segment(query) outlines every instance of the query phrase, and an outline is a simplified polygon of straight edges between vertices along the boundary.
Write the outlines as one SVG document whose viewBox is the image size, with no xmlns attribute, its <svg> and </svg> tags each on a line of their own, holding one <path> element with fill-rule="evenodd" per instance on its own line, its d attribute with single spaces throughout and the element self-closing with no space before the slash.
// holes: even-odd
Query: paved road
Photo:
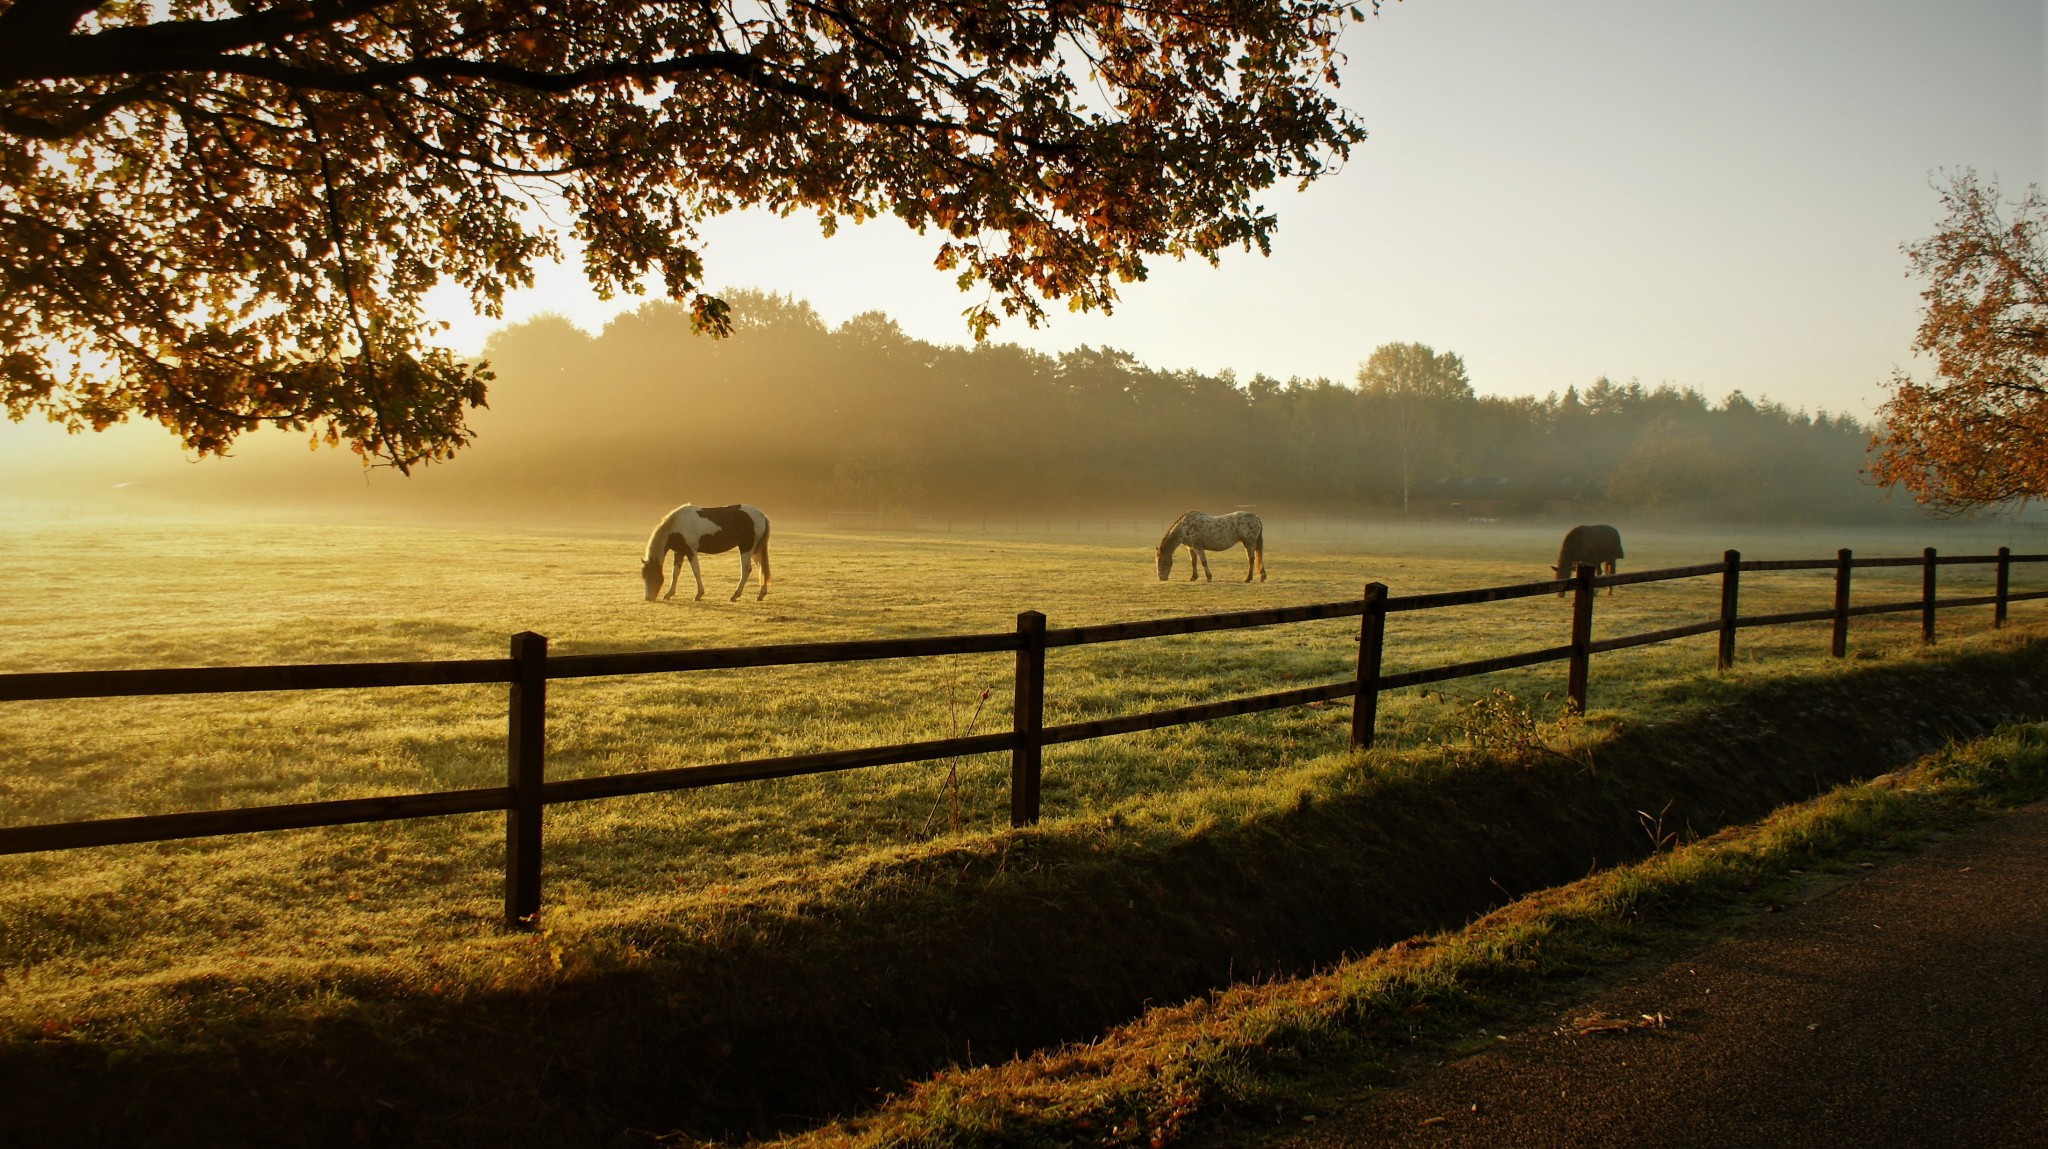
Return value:
<svg viewBox="0 0 2048 1149">
<path fill-rule="evenodd" d="M 1989 821 L 1775 915 L 1691 958 L 1611 991 L 1473 1057 L 1450 1063 L 1406 1089 L 1389 1091 L 1273 1143 L 1272 1149 L 1361 1149 L 1365 1146 L 1512 1147 L 2048 1146 L 2048 803 Z M 1664 1014 L 1667 1027 L 1584 1034 L 1571 1022 L 1597 1012 L 1613 1019 Z"/>
</svg>

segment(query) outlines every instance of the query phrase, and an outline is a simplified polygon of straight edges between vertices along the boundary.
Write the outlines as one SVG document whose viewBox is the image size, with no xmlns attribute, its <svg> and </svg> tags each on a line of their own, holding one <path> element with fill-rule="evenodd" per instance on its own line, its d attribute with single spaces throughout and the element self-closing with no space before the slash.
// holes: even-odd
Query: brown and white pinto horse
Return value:
<svg viewBox="0 0 2048 1149">
<path fill-rule="evenodd" d="M 1259 517 L 1249 512 L 1241 511 L 1221 516 L 1212 516 L 1196 511 L 1187 511 L 1170 525 L 1155 551 L 1159 580 L 1164 581 L 1169 577 L 1177 548 L 1184 546 L 1190 551 L 1190 580 L 1209 576 L 1209 564 L 1203 551 L 1228 549 L 1242 543 L 1248 554 L 1247 583 L 1256 574 L 1260 581 L 1265 581 L 1266 575 L 1263 559 L 1263 525 Z"/>
<path fill-rule="evenodd" d="M 741 578 L 730 599 L 738 600 L 758 560 L 762 580 L 757 600 L 766 596 L 771 575 L 767 549 L 769 522 L 761 510 L 744 503 L 703 509 L 687 503 L 670 512 L 651 533 L 644 553 L 642 571 L 647 601 L 655 601 L 666 580 L 670 585 L 665 598 L 672 598 L 679 584 L 680 566 L 686 558 L 696 579 L 698 601 L 704 597 L 705 588 L 698 560 L 699 553 L 713 554 L 738 549 L 741 554 Z M 665 580 L 663 558 L 673 552 L 673 568 Z"/>
</svg>

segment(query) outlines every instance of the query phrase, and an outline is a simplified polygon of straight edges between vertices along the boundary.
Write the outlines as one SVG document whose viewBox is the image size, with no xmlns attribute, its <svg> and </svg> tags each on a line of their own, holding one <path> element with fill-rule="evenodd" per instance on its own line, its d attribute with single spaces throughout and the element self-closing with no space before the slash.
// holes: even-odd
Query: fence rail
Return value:
<svg viewBox="0 0 2048 1149">
<path fill-rule="evenodd" d="M 498 683 L 511 681 L 512 662 L 504 659 L 413 662 L 325 664 L 20 673 L 0 675 L 0 701 L 194 694 Z"/>
<path fill-rule="evenodd" d="M 1591 655 L 1717 633 L 1717 666 L 1731 666 L 1741 629 L 1831 620 L 1831 654 L 1843 658 L 1850 618 L 1919 610 L 1923 641 L 1932 643 L 1937 610 L 1993 606 L 1993 626 L 2004 626 L 2010 603 L 2048 598 L 2048 590 L 2010 592 L 2011 565 L 2048 562 L 2048 554 L 1941 556 L 1931 547 L 1916 557 L 1855 558 L 1846 548 L 1831 559 L 1744 560 L 1732 549 L 1717 562 L 1605 576 L 1582 564 L 1566 579 L 1389 598 L 1385 584 L 1369 583 L 1359 599 L 1288 607 L 1050 629 L 1042 613 L 1023 611 L 1013 632 L 685 650 L 551 656 L 541 634 L 514 635 L 506 659 L 16 673 L 0 675 L 0 701 L 499 683 L 508 685 L 507 782 L 505 786 L 0 828 L 0 855 L 496 811 L 505 813 L 505 915 L 510 925 L 530 924 L 541 908 L 542 819 L 551 805 L 1000 752 L 1011 754 L 1011 822 L 1021 827 L 1040 818 L 1043 747 L 1350 698 L 1352 746 L 1370 747 L 1381 692 L 1560 661 L 1567 661 L 1567 705 L 1580 712 L 1586 705 Z M 989 734 L 571 779 L 546 779 L 546 686 L 550 680 L 1002 652 L 1015 654 L 1012 729 Z M 1231 699 L 1047 727 L 1043 721 L 1047 649 L 1297 623 L 1360 617 L 1358 668 L 1351 679 Z M 1505 601 L 1553 593 L 1573 596 L 1570 640 L 1566 645 L 1383 675 L 1387 615 Z M 1722 580 L 1718 618 L 1594 641 L 1591 634 L 1596 589 L 1714 576 Z M 1739 614 L 1741 573 L 1833 570 L 1832 607 L 1761 615 Z M 1850 605 L 1854 569 L 1921 567 L 1923 593 L 1914 600 Z M 1994 594 L 1938 598 L 1938 567 L 1995 564 Z"/>
</svg>

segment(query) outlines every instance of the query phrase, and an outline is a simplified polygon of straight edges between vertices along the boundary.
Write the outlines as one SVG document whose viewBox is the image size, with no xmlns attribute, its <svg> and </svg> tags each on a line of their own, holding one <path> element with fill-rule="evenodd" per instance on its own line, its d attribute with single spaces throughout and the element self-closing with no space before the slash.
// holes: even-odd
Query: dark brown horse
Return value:
<svg viewBox="0 0 2048 1149">
<path fill-rule="evenodd" d="M 1618 560 L 1624 556 L 1620 537 L 1616 528 L 1608 525 L 1578 525 L 1568 531 L 1562 542 L 1557 563 L 1552 569 L 1557 578 L 1570 578 L 1580 562 L 1593 565 L 1596 574 L 1614 574 Z"/>
</svg>

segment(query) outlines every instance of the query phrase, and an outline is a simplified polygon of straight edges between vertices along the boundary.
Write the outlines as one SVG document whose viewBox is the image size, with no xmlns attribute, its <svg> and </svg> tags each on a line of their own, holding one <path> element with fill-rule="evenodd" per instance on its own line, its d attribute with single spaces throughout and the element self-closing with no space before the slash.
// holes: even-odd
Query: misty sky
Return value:
<svg viewBox="0 0 2048 1149">
<path fill-rule="evenodd" d="M 1373 133 L 1343 172 L 1302 194 L 1278 190 L 1266 199 L 1282 219 L 1274 256 L 1226 258 L 1222 266 L 1163 264 L 1108 318 L 1056 311 L 1048 330 L 1006 324 L 995 336 L 1054 351 L 1085 343 L 1121 346 L 1153 366 L 1349 379 L 1378 343 L 1413 340 L 1461 353 L 1482 392 L 1539 393 L 1608 376 L 1695 385 L 1716 398 L 1737 387 L 1797 405 L 1868 414 L 1894 364 L 1907 365 L 1918 300 L 1898 245 L 1929 232 L 1938 218 L 1933 169 L 1969 165 L 2015 192 L 2043 179 L 2047 23 L 2040 0 L 1830 0 L 1404 0 L 1347 34 L 1345 99 Z M 809 298 L 829 322 L 881 308 L 922 339 L 963 343 L 965 298 L 930 264 L 935 243 L 884 219 L 822 241 L 812 220 L 747 217 L 714 224 L 707 256 L 711 283 L 759 287 Z M 628 301 L 599 302 L 566 267 L 512 302 L 509 319 L 557 310 L 594 329 Z M 491 327 L 448 296 L 457 346 L 478 349 Z"/>
<path fill-rule="evenodd" d="M 1054 311 L 1048 329 L 1006 324 L 995 336 L 1055 352 L 1084 343 L 1122 347 L 1153 367 L 1350 378 L 1373 346 L 1412 339 L 1463 355 L 1481 392 L 1542 394 L 1604 375 L 1695 386 L 1717 399 L 1733 388 L 1800 406 L 1869 415 L 1894 365 L 1908 365 L 1918 300 L 1898 245 L 1927 234 L 1939 218 L 1932 173 L 1967 164 L 2015 193 L 2045 178 L 2048 24 L 2042 0 L 1405 0 L 1348 33 L 1345 97 L 1372 133 L 1345 170 L 1300 194 L 1280 189 L 1266 199 L 1282 219 L 1273 257 L 1157 266 L 1110 317 Z M 884 309 L 917 338 L 964 343 L 963 297 L 930 263 L 937 242 L 884 219 L 821 240 L 814 221 L 751 215 L 714 222 L 706 256 L 712 284 L 757 287 L 809 298 L 830 324 L 867 309 Z M 633 299 L 597 301 L 573 265 L 543 270 L 540 286 L 511 298 L 507 320 L 555 310 L 594 330 Z M 0 452 L 70 457 L 89 442 L 0 420 Z M 436 293 L 455 348 L 475 353 L 498 324 L 473 317 L 457 292 Z M 120 451 L 169 440 L 161 431 L 130 430 L 91 444 Z"/>
</svg>

